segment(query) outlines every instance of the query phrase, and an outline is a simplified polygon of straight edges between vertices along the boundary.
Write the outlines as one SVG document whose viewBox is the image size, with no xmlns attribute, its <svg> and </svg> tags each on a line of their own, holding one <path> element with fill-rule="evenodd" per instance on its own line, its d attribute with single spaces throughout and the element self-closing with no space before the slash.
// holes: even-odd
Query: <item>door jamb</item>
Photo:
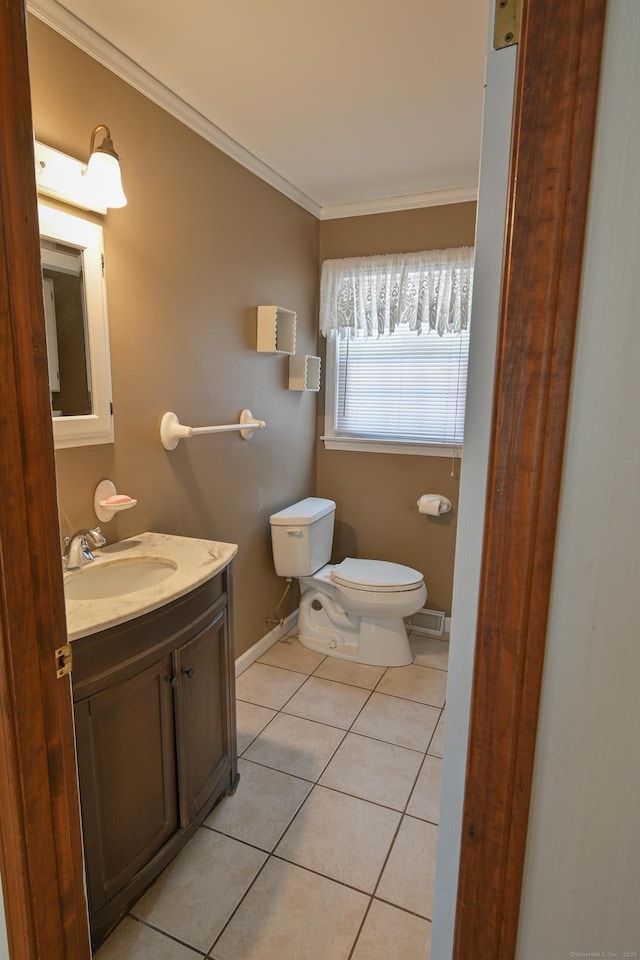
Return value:
<svg viewBox="0 0 640 960">
<path fill-rule="evenodd" d="M 572 0 L 560 18 L 556 0 L 523 0 L 521 36 L 517 56 L 513 129 L 484 532 L 454 940 L 454 960 L 510 960 L 515 954 L 560 490 L 589 189 L 606 0 Z"/>
<path fill-rule="evenodd" d="M 0 6 L 0 114 L 4 131 L 0 139 L 0 366 L 3 382 L 0 410 L 0 717 L 0 853 L 8 941 L 12 960 L 32 960 L 36 958 L 85 960 L 90 954 L 73 728 L 70 678 L 57 679 L 54 651 L 66 643 L 66 633 L 42 287 L 25 16 L 22 0 L 9 0 Z"/>
</svg>

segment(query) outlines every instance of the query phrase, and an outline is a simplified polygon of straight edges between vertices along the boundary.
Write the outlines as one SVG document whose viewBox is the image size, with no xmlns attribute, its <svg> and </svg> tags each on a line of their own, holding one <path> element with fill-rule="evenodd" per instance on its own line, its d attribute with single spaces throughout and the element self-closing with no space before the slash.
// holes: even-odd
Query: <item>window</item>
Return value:
<svg viewBox="0 0 640 960">
<path fill-rule="evenodd" d="M 330 449 L 348 449 L 438 455 L 460 455 L 463 438 L 469 340 L 469 319 L 472 279 L 472 249 L 464 248 L 453 251 L 432 251 L 400 257 L 380 257 L 324 262 L 321 298 L 321 325 L 328 338 L 324 445 Z"/>
</svg>

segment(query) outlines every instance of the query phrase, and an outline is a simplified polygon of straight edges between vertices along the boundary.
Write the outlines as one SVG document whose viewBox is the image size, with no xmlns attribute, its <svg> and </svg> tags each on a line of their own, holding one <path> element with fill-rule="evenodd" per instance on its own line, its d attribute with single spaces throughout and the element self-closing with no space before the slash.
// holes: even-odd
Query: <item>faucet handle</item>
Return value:
<svg viewBox="0 0 640 960">
<path fill-rule="evenodd" d="M 63 555 L 63 559 L 66 569 L 70 570 L 80 567 L 94 559 L 92 549 L 100 548 L 106 544 L 106 540 L 98 526 L 92 530 L 84 529 L 79 530 L 70 537 L 64 537 L 65 549 Z"/>
<path fill-rule="evenodd" d="M 66 568 L 70 570 L 78 568 L 86 563 L 91 562 L 94 558 L 90 548 L 86 530 L 81 530 L 76 532 L 73 536 L 64 538 L 65 548 L 63 555 L 63 561 Z"/>
<path fill-rule="evenodd" d="M 85 536 L 92 549 L 97 549 L 106 545 L 106 539 L 101 531 L 100 526 L 96 526 L 96 527 L 85 532 Z"/>
</svg>

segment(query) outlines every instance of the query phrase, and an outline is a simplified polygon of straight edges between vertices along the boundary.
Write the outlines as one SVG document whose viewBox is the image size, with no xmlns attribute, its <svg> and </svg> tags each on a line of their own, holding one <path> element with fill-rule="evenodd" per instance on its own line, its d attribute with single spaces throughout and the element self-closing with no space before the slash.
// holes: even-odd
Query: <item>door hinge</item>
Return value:
<svg viewBox="0 0 640 960">
<path fill-rule="evenodd" d="M 65 645 L 55 650 L 55 660 L 57 677 L 60 678 L 72 672 L 72 649 L 70 644 L 65 644 Z"/>
<path fill-rule="evenodd" d="M 520 34 L 521 10 L 521 0 L 495 0 L 494 33 L 493 49 L 500 49 L 514 45 L 519 42 Z"/>
</svg>

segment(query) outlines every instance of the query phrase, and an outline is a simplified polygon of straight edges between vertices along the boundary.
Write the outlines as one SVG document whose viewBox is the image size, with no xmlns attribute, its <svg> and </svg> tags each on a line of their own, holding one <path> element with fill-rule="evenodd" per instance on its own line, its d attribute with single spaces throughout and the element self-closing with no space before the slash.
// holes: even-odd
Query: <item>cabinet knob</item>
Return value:
<svg viewBox="0 0 640 960">
<path fill-rule="evenodd" d="M 186 668 L 182 669 L 182 673 L 186 675 L 189 679 L 194 675 L 195 669 L 192 667 L 188 668 Z"/>
<path fill-rule="evenodd" d="M 165 677 L 166 681 L 170 683 L 172 687 L 176 687 L 178 683 L 179 678 L 177 675 L 171 676 L 170 675 Z"/>
</svg>

